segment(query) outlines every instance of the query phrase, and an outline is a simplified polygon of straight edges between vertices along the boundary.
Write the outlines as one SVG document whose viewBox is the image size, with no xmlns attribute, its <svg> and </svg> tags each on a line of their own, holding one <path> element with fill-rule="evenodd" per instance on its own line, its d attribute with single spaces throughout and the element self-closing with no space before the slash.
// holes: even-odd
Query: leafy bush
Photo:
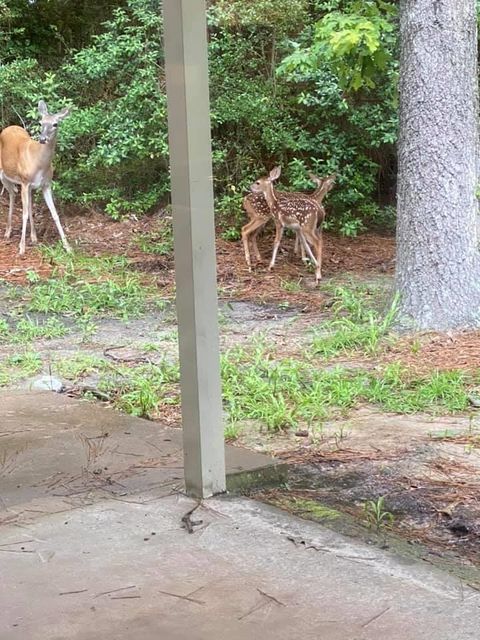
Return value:
<svg viewBox="0 0 480 640">
<path fill-rule="evenodd" d="M 244 218 L 240 198 L 252 180 L 276 163 L 283 165 L 282 188 L 310 189 L 307 170 L 322 175 L 335 171 L 340 176 L 328 202 L 330 226 L 353 236 L 374 218 L 390 223 L 392 199 L 396 132 L 396 15 L 393 3 L 382 0 L 257 0 L 210 0 L 208 7 L 213 158 L 217 212 L 226 237 L 234 239 Z M 56 159 L 57 197 L 89 206 L 100 206 L 115 219 L 129 213 L 141 214 L 168 200 L 169 185 L 166 105 L 162 44 L 161 0 L 102 0 L 77 7 L 73 0 L 38 0 L 32 5 L 21 0 L 0 1 L 0 85 L 1 125 L 23 122 L 35 132 L 37 99 L 44 98 L 53 110 L 69 104 L 73 113 L 62 125 Z"/>
</svg>

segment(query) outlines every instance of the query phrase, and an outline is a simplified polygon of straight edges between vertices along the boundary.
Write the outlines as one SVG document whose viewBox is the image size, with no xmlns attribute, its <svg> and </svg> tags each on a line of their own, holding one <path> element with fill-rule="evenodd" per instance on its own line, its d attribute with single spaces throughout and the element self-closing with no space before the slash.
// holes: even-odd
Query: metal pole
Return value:
<svg viewBox="0 0 480 640">
<path fill-rule="evenodd" d="M 206 12 L 205 0 L 163 0 L 165 57 L 174 236 L 181 386 L 185 481 L 187 493 L 203 498 L 225 490 L 225 459 L 222 414 L 217 305 L 214 214 L 212 175 L 208 75 Z"/>
</svg>

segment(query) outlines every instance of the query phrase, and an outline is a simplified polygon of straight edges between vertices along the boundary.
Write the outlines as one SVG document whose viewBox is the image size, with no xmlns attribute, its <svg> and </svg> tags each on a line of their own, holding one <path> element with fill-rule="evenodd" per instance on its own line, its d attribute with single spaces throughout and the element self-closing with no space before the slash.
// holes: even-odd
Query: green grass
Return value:
<svg viewBox="0 0 480 640">
<path fill-rule="evenodd" d="M 5 358 L 0 364 L 0 386 L 9 386 L 16 383 L 37 373 L 42 369 L 42 360 L 39 354 L 30 351 L 26 351 Z"/>
<path fill-rule="evenodd" d="M 313 425 L 337 414 L 345 414 L 351 409 L 365 403 L 371 404 L 385 411 L 401 413 L 429 412 L 434 413 L 451 413 L 466 410 L 468 406 L 468 387 L 476 382 L 460 372 L 434 372 L 428 376 L 412 378 L 408 372 L 397 365 L 390 365 L 381 370 L 372 371 L 352 370 L 340 367 L 329 370 L 318 370 L 309 362 L 292 359 L 273 360 L 265 347 L 258 346 L 250 352 L 241 348 L 235 348 L 225 354 L 222 360 L 222 371 L 224 402 L 228 416 L 228 425 L 233 428 L 242 421 L 253 421 L 270 430 L 277 430 L 304 425 Z"/>
<path fill-rule="evenodd" d="M 282 280 L 281 283 L 281 288 L 290 293 L 298 293 L 302 291 L 302 289 L 301 280 L 296 281 L 292 280 Z"/>
<path fill-rule="evenodd" d="M 99 380 L 97 384 L 99 391 L 109 398 L 115 407 L 131 415 L 150 418 L 154 417 L 161 404 L 179 404 L 179 372 L 178 365 L 165 360 L 158 364 L 143 364 L 129 367 L 115 364 L 105 359 L 87 354 L 76 354 L 71 357 L 57 360 L 52 365 L 52 371 L 62 377 L 74 382 L 79 382 L 87 376 L 98 374 Z"/>
<path fill-rule="evenodd" d="M 270 431 L 306 427 L 315 433 L 326 419 L 342 415 L 363 404 L 369 404 L 387 412 L 447 414 L 466 410 L 469 406 L 468 394 L 478 383 L 474 376 L 455 371 L 416 375 L 397 364 L 371 370 L 351 369 L 344 367 L 323 368 L 318 365 L 318 354 L 327 357 L 360 349 L 374 354 L 387 336 L 395 315 L 395 303 L 384 317 L 379 312 L 378 293 L 366 288 L 334 288 L 333 319 L 326 324 L 327 332 L 313 337 L 314 354 L 308 347 L 303 358 L 275 358 L 275 346 L 262 338 L 253 339 L 247 347 L 234 347 L 222 355 L 221 366 L 224 408 L 227 415 L 225 434 L 228 439 L 237 439 L 246 421 Z M 38 304 L 42 311 L 72 313 L 82 325 L 85 336 L 91 335 L 96 329 L 90 318 L 96 313 L 138 313 L 147 294 L 137 280 L 130 291 L 128 262 L 121 258 L 92 259 L 79 255 L 71 257 L 49 250 L 51 260 L 60 262 L 57 278 L 45 283 L 32 281 L 30 305 Z M 153 418 L 159 415 L 162 405 L 179 403 L 179 364 L 165 360 L 157 364 L 118 365 L 104 358 L 82 353 L 52 362 L 52 371 L 64 379 L 78 381 L 90 375 L 98 377 L 97 387 L 118 408 L 133 415 Z M 53 315 L 42 324 L 25 317 L 17 320 L 13 334 L 19 343 L 63 335 L 68 329 Z M 0 384 L 5 385 L 39 370 L 42 362 L 37 354 L 27 351 L 0 364 Z M 0 342 L 12 341 L 12 330 L 15 320 L 0 319 Z M 162 344 L 145 344 L 148 351 L 162 351 Z M 163 340 L 173 339 L 176 333 L 163 334 Z"/>
<path fill-rule="evenodd" d="M 156 229 L 147 234 L 142 234 L 136 237 L 136 243 L 144 253 L 165 256 L 173 256 L 173 232 L 171 220 L 163 219 L 158 224 Z"/>
<path fill-rule="evenodd" d="M 101 381 L 99 388 L 110 396 L 115 406 L 129 414 L 141 417 L 154 417 L 161 404 L 179 404 L 179 370 L 177 365 L 165 360 L 158 364 L 147 364 L 134 367 L 121 367 L 111 368 L 108 376 L 104 377 Z"/>
<path fill-rule="evenodd" d="M 313 500 L 296 497 L 292 497 L 289 502 L 289 506 L 293 513 L 301 517 L 313 519 L 317 521 L 330 521 L 338 519 L 341 515 L 340 512 Z"/>
<path fill-rule="evenodd" d="M 353 370 L 338 366 L 329 370 L 316 369 L 311 362 L 288 358 L 273 360 L 267 344 L 256 342 L 251 349 L 236 347 L 223 354 L 221 366 L 224 406 L 227 416 L 225 430 L 226 438 L 237 439 L 245 422 L 252 422 L 259 428 L 274 431 L 307 426 L 314 433 L 326 419 L 348 415 L 349 411 L 363 404 L 370 404 L 384 411 L 405 414 L 424 412 L 434 414 L 448 414 L 464 411 L 469 407 L 468 394 L 478 383 L 476 378 L 460 372 L 434 372 L 427 376 L 415 377 L 407 370 L 395 364 L 373 371 Z M 98 375 L 98 389 L 108 397 L 114 406 L 132 415 L 152 418 L 160 414 L 162 405 L 179 403 L 179 371 L 177 363 L 165 360 L 158 364 L 142 364 L 134 366 L 118 365 L 100 357 L 80 353 L 52 362 L 53 373 L 71 381 L 79 381 L 86 376 Z M 22 355 L 9 358 L 0 368 L 0 384 L 5 385 L 13 379 L 36 372 L 42 365 L 38 355 L 27 352 Z"/>
<path fill-rule="evenodd" d="M 10 327 L 8 323 L 4 318 L 0 318 L 0 341 L 5 341 L 9 338 L 11 331 Z"/>
<path fill-rule="evenodd" d="M 51 366 L 53 373 L 70 381 L 76 382 L 88 375 L 107 371 L 112 366 L 110 362 L 103 358 L 83 353 L 76 353 L 66 358 L 61 358 L 54 361 Z"/>
<path fill-rule="evenodd" d="M 334 292 L 335 301 L 332 307 L 333 319 L 325 322 L 321 328 L 315 330 L 315 334 L 311 344 L 312 353 L 328 358 L 357 351 L 361 351 L 370 355 L 378 352 L 381 342 L 388 334 L 395 320 L 398 303 L 398 299 L 394 300 L 387 312 L 383 315 L 369 302 L 367 291 L 363 290 L 352 291 L 343 287 L 337 287 Z"/>
<path fill-rule="evenodd" d="M 43 250 L 44 255 L 55 265 L 54 274 L 46 281 L 35 281 L 31 283 L 28 293 L 27 310 L 45 313 L 67 314 L 75 316 L 91 317 L 109 314 L 119 317 L 126 318 L 139 315 L 145 310 L 146 301 L 152 292 L 141 283 L 139 276 L 130 270 L 128 260 L 122 256 L 102 257 L 89 257 L 79 253 L 67 254 L 55 248 L 48 248 Z"/>
<path fill-rule="evenodd" d="M 20 344 L 27 345 L 35 340 L 40 339 L 48 340 L 61 337 L 69 333 L 69 329 L 62 321 L 55 317 L 49 318 L 43 321 L 31 318 L 27 314 L 15 322 L 15 314 L 11 314 L 11 325 L 4 318 L 0 319 L 0 344 Z"/>
</svg>

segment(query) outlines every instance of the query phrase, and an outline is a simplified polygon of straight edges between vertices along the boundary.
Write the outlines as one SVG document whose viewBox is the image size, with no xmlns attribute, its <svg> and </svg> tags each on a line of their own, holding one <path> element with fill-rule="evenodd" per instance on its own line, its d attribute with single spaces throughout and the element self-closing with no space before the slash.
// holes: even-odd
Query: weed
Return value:
<svg viewBox="0 0 480 640">
<path fill-rule="evenodd" d="M 97 324 L 93 320 L 91 316 L 88 314 L 78 318 L 76 324 L 81 333 L 81 340 L 83 343 L 91 341 L 92 337 L 96 332 L 98 328 Z"/>
<path fill-rule="evenodd" d="M 139 276 L 130 271 L 126 259 L 118 256 L 110 257 L 94 258 L 77 254 L 58 254 L 57 248 L 46 248 L 42 253 L 56 265 L 53 276 L 49 280 L 31 285 L 30 298 L 27 306 L 29 310 L 46 313 L 66 313 L 77 316 L 84 315 L 90 316 L 110 313 L 124 318 L 137 315 L 143 311 L 149 290 L 141 284 Z"/>
<path fill-rule="evenodd" d="M 154 416 L 160 404 L 178 404 L 178 392 L 179 370 L 177 365 L 165 360 L 158 364 L 151 364 L 141 365 L 133 368 L 121 367 L 111 369 L 109 377 L 103 378 L 99 385 L 100 389 L 111 396 L 116 407 L 132 415 L 150 418 Z"/>
<path fill-rule="evenodd" d="M 39 275 L 35 270 L 29 269 L 26 273 L 26 279 L 28 283 L 32 284 L 37 282 L 41 279 Z"/>
<path fill-rule="evenodd" d="M 4 341 L 5 340 L 7 339 L 10 334 L 10 327 L 8 323 L 4 318 L 0 318 L 0 340 Z"/>
<path fill-rule="evenodd" d="M 393 514 L 390 512 L 385 510 L 385 500 L 384 496 L 380 496 L 377 500 L 369 500 L 364 505 L 364 509 L 365 519 L 368 526 L 375 529 L 377 533 L 379 533 L 392 525 L 394 518 Z"/>
<path fill-rule="evenodd" d="M 178 342 L 178 330 L 176 327 L 168 331 L 166 331 L 158 336 L 158 340 L 162 342 L 171 342 L 175 343 Z"/>
<path fill-rule="evenodd" d="M 234 424 L 230 423 L 225 427 L 224 432 L 224 436 L 226 441 L 229 442 L 234 441 L 238 439 L 240 434 L 240 429 L 238 424 Z"/>
<path fill-rule="evenodd" d="M 241 234 L 240 230 L 235 227 L 232 226 L 227 228 L 221 234 L 223 239 L 228 241 L 232 241 L 233 242 L 238 240 L 241 238 Z"/>
<path fill-rule="evenodd" d="M 340 513 L 336 510 L 333 509 L 313 500 L 294 497 L 290 503 L 290 507 L 296 515 L 309 517 L 319 521 L 334 520 L 340 517 Z"/>
<path fill-rule="evenodd" d="M 111 365 L 107 360 L 92 355 L 80 353 L 76 353 L 69 357 L 57 360 L 52 365 L 52 369 L 60 376 L 72 381 L 76 381 L 87 375 L 90 375 L 97 372 L 107 371 Z"/>
<path fill-rule="evenodd" d="M 154 343 L 146 342 L 148 343 L 143 343 L 140 347 L 141 351 L 145 353 L 152 353 L 159 352 L 160 348 L 158 344 Z"/>
<path fill-rule="evenodd" d="M 324 426 L 322 422 L 313 426 L 310 430 L 310 442 L 315 446 L 320 444 L 324 442 L 325 437 L 324 430 Z"/>
<path fill-rule="evenodd" d="M 42 366 L 42 360 L 38 353 L 27 351 L 23 353 L 16 354 L 5 359 L 0 365 L 0 386 L 7 386 L 15 383 L 22 379 L 38 373 Z"/>
<path fill-rule="evenodd" d="M 360 349 L 369 354 L 377 353 L 380 341 L 387 335 L 395 319 L 398 306 L 398 298 L 394 300 L 388 312 L 383 317 L 375 310 L 367 306 L 364 297 L 357 297 L 347 290 L 340 288 L 336 291 L 338 300 L 333 304 L 334 319 L 324 323 L 321 333 L 317 331 L 312 343 L 312 352 L 328 358 L 340 354 Z"/>
<path fill-rule="evenodd" d="M 281 283 L 281 288 L 290 293 L 297 293 L 302 291 L 301 280 L 296 281 L 290 280 L 282 280 Z"/>
<path fill-rule="evenodd" d="M 61 337 L 67 334 L 69 331 L 65 324 L 55 317 L 48 318 L 45 322 L 42 323 L 35 319 L 32 319 L 26 315 L 23 319 L 19 320 L 15 328 L 15 332 L 11 334 L 10 341 L 13 343 L 27 343 L 37 339 L 51 339 Z"/>
<path fill-rule="evenodd" d="M 173 233 L 171 221 L 170 219 L 162 219 L 155 230 L 148 233 L 137 236 L 136 242 L 139 247 L 144 253 L 166 256 L 171 256 L 173 253 Z"/>
<path fill-rule="evenodd" d="M 345 431 L 345 425 L 341 425 L 338 431 L 337 431 L 333 434 L 334 442 L 335 440 L 335 445 L 337 450 L 341 449 L 344 440 L 348 438 L 349 434 L 349 432 Z"/>
<path fill-rule="evenodd" d="M 412 377 L 408 371 L 395 364 L 371 372 L 347 369 L 340 367 L 328 370 L 313 369 L 310 363 L 288 358 L 277 361 L 272 359 L 265 345 L 257 344 L 250 350 L 237 347 L 225 353 L 222 359 L 222 374 L 224 403 L 230 425 L 253 420 L 271 430 L 278 430 L 305 424 L 312 430 L 317 423 L 339 412 L 344 413 L 361 403 L 370 403 L 389 411 L 401 413 L 428 412 L 436 413 L 462 411 L 468 406 L 468 378 L 457 372 L 436 372 L 424 377 Z M 342 430 L 336 434 L 337 447 L 341 445 L 347 434 Z"/>
<path fill-rule="evenodd" d="M 419 339 L 417 338 L 413 340 L 410 346 L 411 353 L 416 355 L 417 354 L 418 354 L 421 348 L 421 343 Z"/>
</svg>

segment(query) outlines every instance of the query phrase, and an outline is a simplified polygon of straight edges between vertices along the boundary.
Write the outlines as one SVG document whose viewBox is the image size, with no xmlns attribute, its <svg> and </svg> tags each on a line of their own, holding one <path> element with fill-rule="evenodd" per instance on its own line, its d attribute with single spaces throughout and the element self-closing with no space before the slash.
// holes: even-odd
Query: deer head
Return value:
<svg viewBox="0 0 480 640">
<path fill-rule="evenodd" d="M 38 111 L 41 118 L 40 125 L 41 123 L 41 129 L 39 141 L 42 144 L 46 144 L 55 139 L 59 122 L 69 115 L 70 111 L 68 108 L 64 108 L 59 112 L 55 114 L 49 114 L 46 103 L 41 99 L 38 104 Z"/>
<path fill-rule="evenodd" d="M 330 174 L 332 175 L 325 177 L 327 178 L 320 178 L 314 174 L 312 173 L 308 173 L 309 178 L 319 187 L 326 184 L 329 184 L 329 190 L 332 188 L 336 180 L 337 176 L 336 174 Z"/>
<path fill-rule="evenodd" d="M 278 166 L 273 168 L 270 172 L 268 176 L 261 177 L 257 180 L 250 186 L 250 190 L 255 193 L 265 193 L 269 188 L 273 189 L 273 182 L 279 178 L 281 173 L 281 168 L 282 167 Z"/>
</svg>

